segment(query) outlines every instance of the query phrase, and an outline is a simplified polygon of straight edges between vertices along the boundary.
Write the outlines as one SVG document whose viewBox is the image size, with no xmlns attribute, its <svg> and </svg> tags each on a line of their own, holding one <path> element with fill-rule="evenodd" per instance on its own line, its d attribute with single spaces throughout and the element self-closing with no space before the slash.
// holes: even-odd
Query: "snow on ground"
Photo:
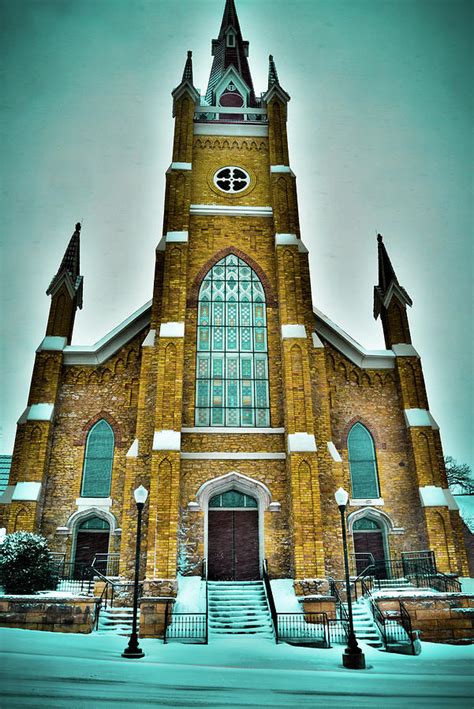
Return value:
<svg viewBox="0 0 474 709">
<path fill-rule="evenodd" d="M 29 706 L 43 708 L 90 709 L 108 707 L 232 707 L 354 707 L 366 708 L 458 707 L 472 707 L 474 700 L 472 673 L 474 658 L 473 646 L 453 646 L 424 643 L 422 654 L 416 657 L 388 654 L 363 645 L 368 667 L 365 671 L 346 670 L 341 663 L 342 648 L 322 649 L 301 648 L 252 638 L 212 640 L 208 646 L 163 643 L 153 639 L 139 640 L 146 657 L 137 660 L 124 659 L 120 655 L 127 643 L 127 638 L 116 636 L 63 634 L 13 629 L 1 629 L 0 664 L 3 673 L 0 688 L 1 707 L 7 709 Z"/>
<path fill-rule="evenodd" d="M 178 592 L 176 602 L 172 610 L 176 613 L 206 613 L 206 584 L 202 581 L 200 576 L 186 576 L 178 575 Z"/>
<path fill-rule="evenodd" d="M 296 597 L 294 592 L 293 579 L 276 579 L 270 581 L 271 586 L 277 612 L 280 613 L 302 613 L 302 608 Z"/>
</svg>

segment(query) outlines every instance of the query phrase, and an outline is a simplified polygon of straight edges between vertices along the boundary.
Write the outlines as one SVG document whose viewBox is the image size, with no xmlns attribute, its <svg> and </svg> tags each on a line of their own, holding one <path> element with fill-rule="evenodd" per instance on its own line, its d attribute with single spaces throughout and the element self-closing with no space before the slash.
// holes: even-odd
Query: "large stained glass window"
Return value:
<svg viewBox="0 0 474 709">
<path fill-rule="evenodd" d="M 214 265 L 204 278 L 199 293 L 198 312 L 195 421 L 197 426 L 260 427 L 270 426 L 266 310 L 264 289 L 257 275 L 242 259 L 230 254 Z"/>
<path fill-rule="evenodd" d="M 90 429 L 87 438 L 84 462 L 81 495 L 83 497 L 108 497 L 110 493 L 111 480 L 114 452 L 114 433 L 107 421 L 101 419 Z"/>
<path fill-rule="evenodd" d="M 351 427 L 348 437 L 348 450 L 349 462 L 352 486 L 352 497 L 356 499 L 371 498 L 379 498 L 379 492 L 376 457 L 375 454 L 375 449 L 372 437 L 368 430 L 359 421 Z"/>
</svg>

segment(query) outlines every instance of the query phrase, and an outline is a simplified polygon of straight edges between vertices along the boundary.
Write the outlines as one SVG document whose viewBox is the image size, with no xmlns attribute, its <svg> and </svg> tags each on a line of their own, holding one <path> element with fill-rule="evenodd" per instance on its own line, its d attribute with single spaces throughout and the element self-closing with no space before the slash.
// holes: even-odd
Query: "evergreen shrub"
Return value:
<svg viewBox="0 0 474 709">
<path fill-rule="evenodd" d="M 0 546 L 0 583 L 7 594 L 30 594 L 40 590 L 54 590 L 57 585 L 57 573 L 51 562 L 51 556 L 47 545 L 47 541 L 44 537 L 28 532 L 19 531 L 5 536 L 3 542 Z"/>
</svg>

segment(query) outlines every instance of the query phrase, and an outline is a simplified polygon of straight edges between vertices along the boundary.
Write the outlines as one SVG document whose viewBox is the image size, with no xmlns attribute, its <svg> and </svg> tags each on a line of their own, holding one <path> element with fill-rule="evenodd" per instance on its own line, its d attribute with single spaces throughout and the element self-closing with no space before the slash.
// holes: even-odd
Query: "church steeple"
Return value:
<svg viewBox="0 0 474 709">
<path fill-rule="evenodd" d="M 395 344 L 411 344 L 411 339 L 406 306 L 412 306 L 412 301 L 406 290 L 400 285 L 384 244 L 382 234 L 377 234 L 378 248 L 378 285 L 374 287 L 374 318 L 381 317 L 385 340 L 387 348 L 391 348 Z"/>
<path fill-rule="evenodd" d="M 51 282 L 46 292 L 52 298 L 46 334 L 48 336 L 57 336 L 66 337 L 70 344 L 76 309 L 82 308 L 83 278 L 80 274 L 80 238 L 81 224 L 77 223 L 58 270 Z"/>
<path fill-rule="evenodd" d="M 257 107 L 257 102 L 254 91 L 252 79 L 247 58 L 249 45 L 248 41 L 243 40 L 234 0 L 226 0 L 225 8 L 218 38 L 212 40 L 212 48 L 213 62 L 206 94 L 206 100 L 209 105 L 216 105 L 216 94 L 215 90 L 220 80 L 231 66 L 233 67 L 248 89 L 248 98 L 247 105 Z"/>
</svg>

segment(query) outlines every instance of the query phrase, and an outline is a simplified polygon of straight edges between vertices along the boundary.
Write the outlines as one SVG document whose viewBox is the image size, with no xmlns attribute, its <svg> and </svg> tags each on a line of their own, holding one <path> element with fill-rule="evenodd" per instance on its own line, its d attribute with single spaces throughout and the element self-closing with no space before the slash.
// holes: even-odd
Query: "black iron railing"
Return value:
<svg viewBox="0 0 474 709">
<path fill-rule="evenodd" d="M 391 586 L 395 587 L 400 582 L 404 582 L 418 588 L 425 588 L 443 592 L 452 592 L 456 593 L 461 591 L 461 585 L 457 578 L 435 570 L 430 557 L 423 557 L 419 559 L 399 560 L 389 559 L 369 565 L 354 581 L 354 587 L 357 587 L 357 582 L 362 579 L 371 579 L 372 588 L 389 590 Z"/>
<path fill-rule="evenodd" d="M 164 644 L 174 639 L 183 642 L 206 644 L 208 640 L 207 617 L 207 613 L 178 613 L 172 612 L 170 620 L 169 607 L 167 603 L 165 614 L 165 625 Z"/>
<path fill-rule="evenodd" d="M 91 568 L 89 564 L 77 562 L 65 562 L 64 559 L 51 560 L 51 566 L 56 583 L 56 589 L 59 591 L 85 593 L 89 592 L 89 585 L 92 574 Z"/>
<path fill-rule="evenodd" d="M 111 577 L 115 577 L 119 576 L 119 569 L 120 557 L 119 553 L 101 553 L 95 555 L 92 563 L 92 567 L 103 574 L 104 576 Z"/>
<path fill-rule="evenodd" d="M 275 637 L 275 642 L 278 643 L 279 639 L 279 630 L 276 607 L 271 586 L 268 570 L 268 564 L 267 559 L 264 558 L 262 568 L 262 576 L 264 584 L 268 606 L 270 611 Z"/>
<path fill-rule="evenodd" d="M 366 583 L 362 580 L 362 592 L 368 604 L 386 650 L 391 652 L 396 646 L 405 645 L 409 645 L 411 654 L 415 654 L 414 643 L 414 635 L 412 626 L 411 617 L 405 605 L 399 600 L 399 610 L 391 611 L 382 611 L 373 597 L 369 588 Z"/>
<path fill-rule="evenodd" d="M 324 647 L 330 647 L 330 635 L 328 617 L 325 612 L 305 612 L 303 613 L 277 613 L 277 618 L 278 640 L 301 645 L 306 644 L 311 645 L 318 645 Z"/>
</svg>

